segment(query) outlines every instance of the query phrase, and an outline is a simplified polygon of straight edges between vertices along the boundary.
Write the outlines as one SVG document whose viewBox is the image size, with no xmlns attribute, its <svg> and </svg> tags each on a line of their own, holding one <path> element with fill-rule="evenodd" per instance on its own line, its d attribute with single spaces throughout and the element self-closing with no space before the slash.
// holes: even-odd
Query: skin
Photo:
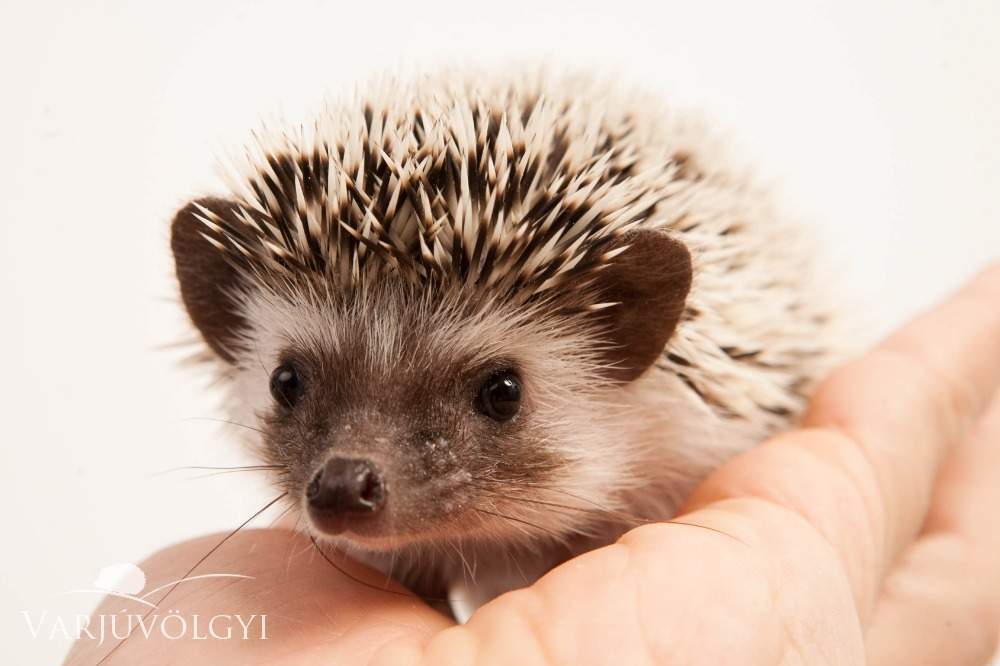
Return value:
<svg viewBox="0 0 1000 666">
<path fill-rule="evenodd" d="M 372 590 L 333 570 L 302 535 L 279 529 L 243 531 L 229 541 L 195 572 L 232 571 L 255 576 L 255 581 L 194 582 L 177 588 L 163 606 L 185 613 L 268 613 L 268 641 L 168 641 L 133 637 L 106 664 L 158 663 L 211 664 L 563 664 L 602 663 L 637 664 L 984 664 L 995 650 L 1000 618 L 1000 416 L 1000 267 L 999 263 L 976 278 L 951 299 L 904 327 L 863 357 L 836 371 L 820 388 L 800 429 L 780 436 L 723 466 L 697 489 L 675 523 L 650 524 L 630 531 L 618 543 L 583 555 L 555 569 L 531 587 L 502 596 L 479 610 L 467 625 L 458 626 L 413 597 Z M 152 581 L 177 579 L 219 540 L 218 535 L 170 546 L 142 565 Z M 69 664 L 94 664 L 109 648 L 84 640 L 74 646 Z M 378 585 L 384 579 L 354 563 L 336 560 L 346 571 Z"/>
</svg>

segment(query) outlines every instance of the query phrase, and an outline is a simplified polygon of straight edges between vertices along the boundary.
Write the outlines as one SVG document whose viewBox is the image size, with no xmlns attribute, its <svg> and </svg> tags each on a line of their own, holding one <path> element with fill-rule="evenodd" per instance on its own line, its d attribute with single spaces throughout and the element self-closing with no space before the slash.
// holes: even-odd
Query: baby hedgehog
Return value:
<svg viewBox="0 0 1000 666">
<path fill-rule="evenodd" d="M 646 98 L 580 77 L 451 75 L 383 82 L 370 93 L 327 109 L 311 127 L 260 134 L 228 177 L 229 192 L 189 202 L 172 221 L 172 247 L 183 301 L 231 392 L 231 419 L 254 427 L 255 449 L 316 540 L 383 569 L 428 597 L 450 597 L 458 615 L 505 590 L 524 585 L 575 554 L 607 544 L 641 521 L 669 519 L 696 483 L 731 456 L 794 422 L 814 381 L 831 358 L 830 310 L 809 274 L 814 258 L 796 229 L 778 222 L 766 196 L 726 163 L 702 129 Z"/>
</svg>

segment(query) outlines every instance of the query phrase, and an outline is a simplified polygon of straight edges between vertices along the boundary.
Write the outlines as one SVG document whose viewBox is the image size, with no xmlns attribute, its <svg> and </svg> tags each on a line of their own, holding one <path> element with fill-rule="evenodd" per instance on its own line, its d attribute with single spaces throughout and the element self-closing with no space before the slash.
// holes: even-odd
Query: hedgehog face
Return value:
<svg viewBox="0 0 1000 666">
<path fill-rule="evenodd" d="M 454 522 L 475 521 L 475 511 L 495 506 L 489 491 L 520 480 L 543 484 L 562 463 L 557 454 L 537 445 L 538 431 L 533 423 L 532 404 L 515 363 L 506 358 L 482 360 L 426 350 L 415 340 L 404 341 L 400 359 L 415 359 L 381 365 L 362 340 L 354 339 L 335 349 L 312 346 L 286 348 L 270 382 L 273 404 L 262 412 L 266 459 L 282 469 L 282 484 L 299 503 L 316 532 L 329 535 L 347 532 L 361 540 L 400 542 L 449 528 Z"/>
<path fill-rule="evenodd" d="M 320 536 L 337 536 L 365 549 L 384 550 L 443 539 L 562 538 L 587 532 L 595 518 L 593 507 L 615 507 L 635 475 L 636 430 L 663 417 L 638 419 L 621 392 L 658 358 L 680 315 L 691 277 L 688 251 L 659 231 L 644 231 L 607 239 L 590 251 L 609 258 L 590 280 L 539 299 L 512 299 L 504 290 L 470 286 L 466 280 L 413 281 L 380 265 L 351 285 L 316 271 L 276 274 L 247 269 L 221 252 L 204 231 L 204 212 L 213 210 L 220 220 L 235 213 L 226 203 L 209 200 L 183 210 L 174 221 L 173 243 L 184 304 L 208 344 L 229 368 L 239 423 L 258 422 L 261 457 L 278 469 L 278 480 Z"/>
<path fill-rule="evenodd" d="M 237 355 L 234 387 L 239 401 L 256 420 L 262 433 L 261 457 L 280 469 L 279 481 L 319 535 L 341 537 L 368 549 L 386 549 L 440 537 L 467 538 L 505 533 L 513 539 L 527 532 L 522 520 L 537 526 L 538 533 L 561 530 L 566 517 L 542 510 L 545 500 L 566 504 L 566 493 L 595 493 L 594 501 L 606 501 L 610 486 L 595 478 L 593 490 L 582 486 L 576 467 L 592 454 L 608 455 L 616 446 L 606 444 L 590 452 L 591 441 L 580 437 L 581 425 L 600 434 L 609 418 L 606 405 L 615 385 L 599 373 L 599 357 L 582 352 L 593 344 L 586 334 L 567 332 L 569 320 L 539 317 L 540 313 L 463 300 L 393 285 L 349 297 L 257 292 L 244 298 L 243 318 L 256 324 L 241 335 L 244 352 Z M 623 457 L 602 462 L 598 476 L 622 474 Z"/>
</svg>

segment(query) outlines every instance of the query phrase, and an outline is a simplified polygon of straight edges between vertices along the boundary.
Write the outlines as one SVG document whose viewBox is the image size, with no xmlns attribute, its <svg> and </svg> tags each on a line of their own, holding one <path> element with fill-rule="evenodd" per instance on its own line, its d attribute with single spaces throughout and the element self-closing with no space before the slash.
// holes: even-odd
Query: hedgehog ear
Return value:
<svg viewBox="0 0 1000 666">
<path fill-rule="evenodd" d="M 217 198 L 202 198 L 189 203 L 176 214 L 171 225 L 171 245 L 182 299 L 189 316 L 210 348 L 226 362 L 234 363 L 233 348 L 239 332 L 246 325 L 234 297 L 244 280 L 239 272 L 226 257 L 224 252 L 212 244 L 205 235 L 208 228 L 202 220 L 207 210 L 225 222 L 238 224 L 234 216 L 235 203 Z"/>
<path fill-rule="evenodd" d="M 690 253 L 685 246 L 662 231 L 642 230 L 628 233 L 609 250 L 626 247 L 598 277 L 598 291 L 602 302 L 616 304 L 596 312 L 608 345 L 602 352 L 609 367 L 606 372 L 614 381 L 627 382 L 634 380 L 653 364 L 661 354 L 679 322 L 692 281 L 692 265 Z"/>
</svg>

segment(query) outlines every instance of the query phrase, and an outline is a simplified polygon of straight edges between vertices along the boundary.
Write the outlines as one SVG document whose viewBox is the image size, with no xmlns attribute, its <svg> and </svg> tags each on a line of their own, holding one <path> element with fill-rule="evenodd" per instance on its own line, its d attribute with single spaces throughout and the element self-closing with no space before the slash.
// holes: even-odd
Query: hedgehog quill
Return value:
<svg viewBox="0 0 1000 666">
<path fill-rule="evenodd" d="M 504 591 L 527 584 L 573 555 L 612 542 L 638 521 L 668 520 L 696 483 L 730 457 L 795 422 L 814 382 L 830 364 L 832 310 L 811 274 L 814 255 L 798 229 L 779 220 L 766 194 L 727 162 L 705 128 L 652 100 L 580 77 L 449 75 L 404 81 L 387 79 L 365 94 L 327 108 L 311 126 L 260 133 L 228 176 L 228 192 L 190 202 L 172 220 L 172 245 L 182 300 L 229 392 L 233 420 L 255 424 L 253 447 L 316 539 L 391 573 L 425 597 L 450 597 L 457 617 Z"/>
</svg>

